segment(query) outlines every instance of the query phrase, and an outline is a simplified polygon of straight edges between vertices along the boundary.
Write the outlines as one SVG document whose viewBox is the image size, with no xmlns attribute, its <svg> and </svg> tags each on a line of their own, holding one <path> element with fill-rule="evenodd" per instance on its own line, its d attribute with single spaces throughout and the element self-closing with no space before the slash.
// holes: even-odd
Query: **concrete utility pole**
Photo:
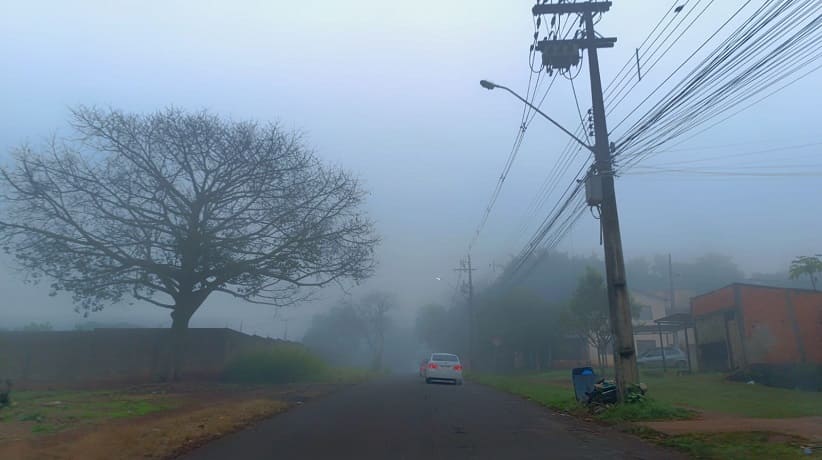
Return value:
<svg viewBox="0 0 822 460">
<path fill-rule="evenodd" d="M 614 173 L 606 121 L 597 50 L 598 48 L 613 47 L 616 38 L 597 38 L 594 32 L 593 14 L 609 11 L 611 1 L 543 4 L 534 5 L 532 11 L 535 16 L 543 15 L 574 14 L 580 15 L 585 26 L 584 37 L 567 40 L 543 40 L 537 43 L 537 50 L 542 51 L 543 63 L 549 68 L 567 68 L 578 63 L 578 50 L 587 48 L 592 96 L 592 111 L 596 141 L 593 149 L 595 158 L 595 173 L 587 179 L 600 181 L 602 193 L 600 222 L 602 227 L 610 317 L 615 342 L 614 349 L 615 375 L 620 397 L 624 397 L 626 388 L 639 381 L 636 359 L 630 303 L 625 271 L 614 184 Z"/>
<path fill-rule="evenodd" d="M 455 271 L 462 272 L 467 272 L 468 276 L 467 308 L 468 324 L 468 355 L 466 360 L 467 366 L 469 370 L 474 368 L 473 364 L 473 349 L 475 340 L 474 335 L 474 318 L 473 291 L 472 272 L 477 269 L 472 268 L 470 253 L 468 254 L 466 259 L 462 260 L 459 268 L 454 269 Z"/>
</svg>

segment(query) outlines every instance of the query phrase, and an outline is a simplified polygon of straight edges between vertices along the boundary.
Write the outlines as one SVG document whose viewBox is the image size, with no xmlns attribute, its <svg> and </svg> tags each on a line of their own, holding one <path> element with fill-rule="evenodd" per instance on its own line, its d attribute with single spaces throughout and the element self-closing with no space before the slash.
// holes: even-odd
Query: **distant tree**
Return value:
<svg viewBox="0 0 822 460">
<path fill-rule="evenodd" d="M 813 290 L 817 290 L 816 282 L 817 278 L 816 273 L 822 273 L 822 259 L 818 256 L 799 256 L 792 261 L 789 270 L 789 275 L 791 279 L 799 279 L 800 277 L 807 276 L 811 283 Z"/>
<path fill-rule="evenodd" d="M 50 322 L 30 322 L 19 329 L 19 330 L 28 332 L 35 331 L 53 331 L 54 329 Z"/>
<path fill-rule="evenodd" d="M 422 342 L 433 349 L 447 349 L 443 346 L 453 334 L 449 334 L 455 325 L 451 320 L 452 316 L 444 306 L 435 304 L 430 304 L 422 307 L 418 310 L 415 323 L 415 333 Z"/>
<path fill-rule="evenodd" d="M 566 253 L 545 250 L 536 252 L 531 258 L 519 271 L 516 275 L 518 287 L 534 293 L 545 301 L 552 303 L 567 301 L 573 294 L 573 288 L 579 276 L 585 273 L 586 267 L 590 266 L 604 269 L 604 262 L 596 256 L 572 256 Z M 500 279 L 506 279 L 510 273 L 517 265 L 509 263 Z"/>
<path fill-rule="evenodd" d="M 730 256 L 716 253 L 707 253 L 689 262 L 673 262 L 673 271 L 677 276 L 675 285 L 677 288 L 688 289 L 700 293 L 717 289 L 731 283 L 743 280 L 745 276 L 743 272 Z M 656 270 L 660 273 L 664 273 L 663 280 L 668 283 L 667 272 L 667 256 L 657 255 L 655 259 Z"/>
<path fill-rule="evenodd" d="M 519 287 L 515 288 L 487 290 L 476 298 L 476 338 L 475 353 L 481 365 L 499 371 L 510 369 L 515 365 L 514 357 L 519 356 L 523 359 L 520 363 L 523 367 L 536 370 L 550 363 L 553 350 L 558 341 L 564 335 L 557 320 L 560 308 L 555 304 L 547 301 L 530 288 Z M 462 327 L 463 321 L 451 330 L 457 331 Z"/>
<path fill-rule="evenodd" d="M 0 170 L 0 191 L 4 203 L 0 211 L 0 240 L 33 278 L 50 277 L 52 289 L 72 292 L 78 311 L 96 311 L 127 296 L 170 310 L 172 319 L 170 379 L 180 377 L 184 337 L 191 317 L 213 292 L 225 293 L 245 301 L 276 306 L 289 305 L 306 298 L 314 288 L 348 279 L 360 280 L 373 273 L 374 226 L 360 211 L 364 194 L 356 179 L 344 171 L 323 165 L 296 135 L 273 125 L 228 121 L 206 112 L 191 113 L 170 109 L 145 116 L 80 107 L 72 112 L 76 136 L 68 141 L 55 141 L 38 153 L 27 147 L 17 148 L 14 165 Z"/>
<path fill-rule="evenodd" d="M 103 328 L 112 329 L 120 329 L 143 328 L 147 326 L 137 325 L 125 322 L 114 322 L 110 323 L 91 321 L 88 321 L 75 324 L 74 330 L 82 331 L 86 331 Z"/>
<path fill-rule="evenodd" d="M 666 289 L 668 286 L 667 261 L 665 267 L 661 267 L 645 258 L 640 257 L 628 260 L 625 265 L 627 278 L 632 289 L 647 291 L 653 291 L 661 289 Z M 653 260 L 657 261 L 661 256 L 658 256 Z M 659 271 L 664 268 L 664 272 Z"/>
<path fill-rule="evenodd" d="M 301 341 L 318 354 L 333 364 L 350 366 L 369 365 L 371 360 L 362 360 L 365 330 L 364 325 L 353 305 L 347 304 L 342 304 L 332 308 L 328 311 L 313 316 L 311 323 Z"/>
<path fill-rule="evenodd" d="M 385 292 L 375 291 L 354 302 L 354 307 L 363 325 L 364 335 L 367 344 L 372 353 L 372 369 L 380 371 L 383 367 L 383 357 L 385 346 L 385 337 L 389 324 L 388 312 L 395 308 L 396 302 L 393 296 Z"/>
<path fill-rule="evenodd" d="M 467 322 L 467 306 L 463 303 L 457 303 L 449 308 L 438 304 L 428 304 L 418 309 L 415 321 L 414 333 L 420 345 L 424 345 L 427 351 L 455 353 L 467 358 L 468 333 Z M 480 312 L 476 312 L 475 320 L 479 323 Z"/>
<path fill-rule="evenodd" d="M 790 273 L 787 267 L 784 271 L 780 271 L 767 273 L 759 272 L 755 272 L 745 279 L 746 283 L 787 288 L 800 289 L 814 289 L 809 277 L 808 279 L 804 277 L 793 279 L 790 277 Z"/>
<path fill-rule="evenodd" d="M 609 314 L 607 289 L 602 274 L 589 266 L 584 274 L 578 280 L 574 294 L 569 303 L 563 322 L 569 329 L 586 338 L 589 344 L 597 350 L 598 365 L 604 373 L 605 357 L 608 345 L 612 343 L 613 337 Z"/>
</svg>

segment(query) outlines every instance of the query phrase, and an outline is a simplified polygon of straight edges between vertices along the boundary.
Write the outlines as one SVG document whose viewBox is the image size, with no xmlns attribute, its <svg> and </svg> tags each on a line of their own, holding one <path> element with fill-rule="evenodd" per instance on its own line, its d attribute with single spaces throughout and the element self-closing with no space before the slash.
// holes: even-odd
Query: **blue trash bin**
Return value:
<svg viewBox="0 0 822 460">
<path fill-rule="evenodd" d="M 583 402 L 587 401 L 587 393 L 592 391 L 597 380 L 597 377 L 594 371 L 591 367 L 580 367 L 572 369 L 572 383 L 577 401 Z"/>
</svg>

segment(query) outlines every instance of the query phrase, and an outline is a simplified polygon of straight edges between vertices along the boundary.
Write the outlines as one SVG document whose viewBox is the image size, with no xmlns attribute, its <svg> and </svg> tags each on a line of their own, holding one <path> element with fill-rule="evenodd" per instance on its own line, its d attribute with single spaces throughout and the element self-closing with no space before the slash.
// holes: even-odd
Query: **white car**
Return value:
<svg viewBox="0 0 822 460">
<path fill-rule="evenodd" d="M 663 362 L 667 368 L 688 369 L 687 355 L 681 349 L 672 346 L 668 346 L 663 349 L 659 348 L 653 348 L 648 350 L 637 358 L 637 365 L 641 367 L 651 368 L 652 367 L 663 367 Z M 664 361 L 663 358 L 663 350 L 664 352 Z"/>
<path fill-rule="evenodd" d="M 462 371 L 463 367 L 457 355 L 445 353 L 433 353 L 429 359 L 424 374 L 426 383 L 431 383 L 441 381 L 452 382 L 457 385 L 462 385 L 463 381 Z"/>
</svg>

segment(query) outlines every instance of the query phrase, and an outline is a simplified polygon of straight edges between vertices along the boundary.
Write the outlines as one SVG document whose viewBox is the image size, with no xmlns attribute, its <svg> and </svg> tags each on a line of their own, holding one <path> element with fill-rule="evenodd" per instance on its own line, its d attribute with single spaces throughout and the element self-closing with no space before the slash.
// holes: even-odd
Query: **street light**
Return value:
<svg viewBox="0 0 822 460">
<path fill-rule="evenodd" d="M 456 290 L 457 288 L 455 285 L 448 281 L 443 279 L 441 276 L 435 276 L 434 279 L 435 280 L 438 282 L 444 283 L 445 284 L 451 289 L 452 289 Z"/>
<path fill-rule="evenodd" d="M 487 80 L 481 80 L 480 85 L 484 88 L 490 90 L 498 88 L 505 90 L 514 96 L 546 119 L 564 132 L 585 148 L 594 154 L 594 148 L 580 139 L 538 108 L 509 88 L 505 86 L 496 84 Z"/>
</svg>

